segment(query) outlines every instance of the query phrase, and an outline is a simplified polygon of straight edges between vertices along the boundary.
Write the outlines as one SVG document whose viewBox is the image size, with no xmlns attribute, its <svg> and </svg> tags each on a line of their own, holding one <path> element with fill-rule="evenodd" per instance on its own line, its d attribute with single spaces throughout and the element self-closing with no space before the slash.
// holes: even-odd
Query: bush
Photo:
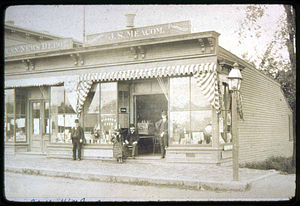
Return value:
<svg viewBox="0 0 300 206">
<path fill-rule="evenodd" d="M 263 161 L 248 163 L 242 164 L 241 167 L 243 167 L 253 169 L 257 169 L 266 170 L 275 169 L 275 170 L 290 174 L 294 174 L 295 173 L 295 169 L 293 166 L 293 158 L 291 157 L 285 157 L 280 156 L 276 157 L 271 157 Z"/>
</svg>

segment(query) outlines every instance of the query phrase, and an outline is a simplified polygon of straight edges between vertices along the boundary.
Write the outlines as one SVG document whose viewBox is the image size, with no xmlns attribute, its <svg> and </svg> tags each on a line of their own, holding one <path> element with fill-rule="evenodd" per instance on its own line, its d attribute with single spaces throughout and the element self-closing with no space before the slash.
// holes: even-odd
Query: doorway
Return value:
<svg viewBox="0 0 300 206">
<path fill-rule="evenodd" d="M 31 152 L 35 152 L 42 153 L 46 152 L 46 146 L 49 141 L 49 132 L 50 134 L 49 128 L 50 130 L 49 123 L 49 101 L 41 100 L 31 100 L 30 103 L 30 134 L 30 138 Z"/>
<path fill-rule="evenodd" d="M 139 147 L 139 155 L 148 154 L 153 154 L 153 147 L 155 146 L 153 143 L 153 138 L 155 138 L 155 123 L 161 119 L 161 115 L 162 111 L 168 111 L 168 102 L 164 94 L 149 94 L 145 95 L 135 95 L 135 114 L 136 124 L 138 128 L 140 136 Z M 160 152 L 160 148 L 157 148 L 156 153 Z"/>
</svg>

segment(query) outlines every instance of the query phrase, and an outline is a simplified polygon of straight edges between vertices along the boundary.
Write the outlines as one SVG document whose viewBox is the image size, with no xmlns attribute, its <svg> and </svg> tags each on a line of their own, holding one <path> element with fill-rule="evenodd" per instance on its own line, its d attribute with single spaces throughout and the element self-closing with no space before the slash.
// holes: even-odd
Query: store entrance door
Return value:
<svg viewBox="0 0 300 206">
<path fill-rule="evenodd" d="M 30 103 L 30 138 L 31 152 L 43 152 L 43 148 L 42 131 L 43 126 L 41 125 L 43 124 L 42 117 L 42 100 L 31 100 Z"/>
<path fill-rule="evenodd" d="M 155 123 L 161 119 L 161 115 L 162 111 L 168 111 L 168 102 L 164 94 L 149 94 L 147 95 L 135 95 L 135 118 L 139 133 L 141 138 L 139 144 L 139 154 L 143 155 L 144 154 L 153 154 L 153 142 L 153 138 L 155 138 Z M 159 153 L 160 149 L 158 147 L 155 153 Z"/>
</svg>

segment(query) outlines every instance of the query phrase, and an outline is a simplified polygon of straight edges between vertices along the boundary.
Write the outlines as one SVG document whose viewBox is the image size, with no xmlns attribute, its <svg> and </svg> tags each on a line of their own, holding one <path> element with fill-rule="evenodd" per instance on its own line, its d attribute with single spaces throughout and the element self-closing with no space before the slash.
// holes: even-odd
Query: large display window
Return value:
<svg viewBox="0 0 300 206">
<path fill-rule="evenodd" d="M 93 84 L 91 90 L 88 95 L 84 105 L 84 127 L 86 142 L 88 144 L 111 144 L 111 133 L 113 129 L 117 128 L 117 82 L 112 82 L 110 83 L 99 83 Z"/>
<path fill-rule="evenodd" d="M 202 92 L 193 77 L 179 77 L 175 78 L 170 78 L 170 115 L 169 119 L 170 125 L 170 132 L 169 136 L 170 140 L 170 145 L 204 145 L 211 144 L 211 134 L 206 133 L 206 127 L 211 125 L 212 117 L 211 119 L 212 114 L 211 105 L 203 95 Z"/>
<path fill-rule="evenodd" d="M 16 142 L 25 142 L 27 141 L 26 134 L 26 96 L 26 92 L 23 90 L 16 90 L 16 109 L 15 107 L 16 115 L 15 126 L 16 138 Z"/>
<path fill-rule="evenodd" d="M 5 103 L 4 124 L 5 122 L 4 129 L 5 127 L 4 133 L 5 141 L 8 142 L 14 142 L 15 135 L 15 125 L 14 116 L 15 106 L 14 108 L 15 100 L 15 90 L 13 89 L 6 89 L 5 92 Z"/>
<path fill-rule="evenodd" d="M 65 93 L 65 90 L 63 86 L 54 86 L 56 87 L 51 87 L 51 101 L 50 99 L 51 105 L 50 109 L 51 113 L 51 123 L 50 128 L 51 138 L 51 142 L 58 143 L 71 143 L 71 128 L 75 126 L 74 122 L 77 117 L 75 110 L 72 107 Z"/>
</svg>

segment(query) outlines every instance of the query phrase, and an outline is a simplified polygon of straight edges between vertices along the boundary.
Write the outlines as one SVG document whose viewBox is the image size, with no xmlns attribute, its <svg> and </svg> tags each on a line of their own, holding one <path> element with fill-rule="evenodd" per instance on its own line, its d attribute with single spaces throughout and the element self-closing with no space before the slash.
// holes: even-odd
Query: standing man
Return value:
<svg viewBox="0 0 300 206">
<path fill-rule="evenodd" d="M 167 115 L 166 111 L 163 111 L 162 114 L 162 119 L 161 119 L 157 122 L 156 122 L 155 126 L 157 131 L 158 131 L 160 139 L 161 153 L 162 157 L 164 159 L 167 146 L 168 140 L 168 126 Z"/>
<path fill-rule="evenodd" d="M 73 160 L 76 160 L 76 152 L 78 151 L 78 158 L 77 160 L 80 161 L 81 159 L 81 147 L 85 137 L 84 136 L 84 131 L 82 127 L 81 127 L 78 119 L 75 119 L 75 128 L 73 127 L 71 131 L 71 134 L 73 146 Z"/>
<path fill-rule="evenodd" d="M 135 127 L 134 124 L 130 124 L 130 131 L 127 136 L 125 140 L 125 145 L 126 145 L 125 147 L 127 151 L 128 145 L 131 145 L 132 147 L 132 157 L 135 158 L 136 150 L 136 148 L 138 144 L 138 142 L 140 138 L 138 132 L 137 132 Z"/>
</svg>

